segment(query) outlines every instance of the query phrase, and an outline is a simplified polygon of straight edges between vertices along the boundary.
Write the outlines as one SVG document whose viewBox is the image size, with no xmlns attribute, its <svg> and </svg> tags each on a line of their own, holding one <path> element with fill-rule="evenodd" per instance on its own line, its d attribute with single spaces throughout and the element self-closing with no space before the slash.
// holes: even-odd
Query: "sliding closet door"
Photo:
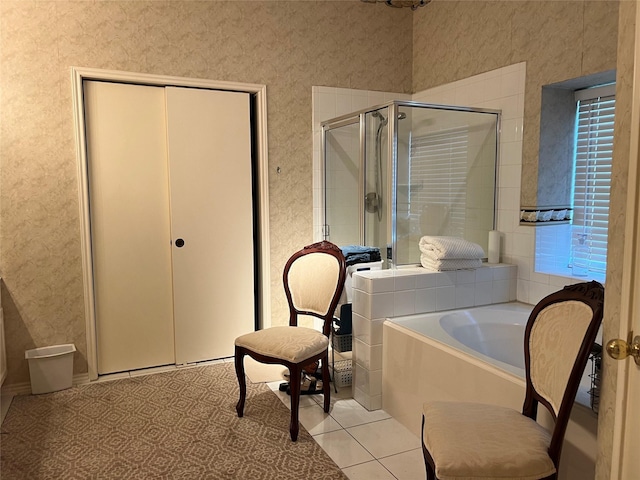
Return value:
<svg viewBox="0 0 640 480">
<path fill-rule="evenodd" d="M 168 87 L 166 91 L 167 106 L 173 260 L 176 363 L 180 364 L 234 355 L 234 337 L 254 330 L 254 274 L 252 184 L 249 95 L 242 93 Z"/>
<path fill-rule="evenodd" d="M 164 88 L 102 82 L 85 81 L 84 86 L 91 221 L 97 339 L 98 373 L 102 374 L 175 363 L 174 344 L 168 182 Z"/>
</svg>

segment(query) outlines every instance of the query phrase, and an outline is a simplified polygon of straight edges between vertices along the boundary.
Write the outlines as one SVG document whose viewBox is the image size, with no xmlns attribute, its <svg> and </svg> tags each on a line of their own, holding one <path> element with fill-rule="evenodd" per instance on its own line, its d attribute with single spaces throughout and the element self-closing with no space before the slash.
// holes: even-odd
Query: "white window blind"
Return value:
<svg viewBox="0 0 640 480">
<path fill-rule="evenodd" d="M 466 208 L 468 139 L 470 130 L 466 126 L 433 132 L 425 135 L 411 137 L 411 184 L 422 185 L 422 189 L 410 194 L 410 215 L 417 221 L 430 209 L 436 208 L 442 213 L 433 217 L 441 217 L 441 224 L 432 226 L 441 228 L 439 234 L 463 237 L 465 224 Z"/>
<path fill-rule="evenodd" d="M 587 276 L 591 273 L 605 273 L 606 269 L 609 204 L 613 143 L 615 96 L 602 90 L 592 89 L 596 96 L 589 95 L 589 90 L 576 92 L 577 104 L 576 152 L 574 178 L 571 266 L 575 275 Z"/>
</svg>

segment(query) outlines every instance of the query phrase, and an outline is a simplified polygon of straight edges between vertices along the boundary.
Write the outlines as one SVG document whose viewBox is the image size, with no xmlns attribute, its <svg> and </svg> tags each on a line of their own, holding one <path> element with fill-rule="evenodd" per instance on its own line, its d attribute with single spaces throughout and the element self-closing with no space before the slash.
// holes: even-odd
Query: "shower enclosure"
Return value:
<svg viewBox="0 0 640 480">
<path fill-rule="evenodd" d="M 479 244 L 488 252 L 488 232 L 495 227 L 496 185 L 500 111 L 476 109 L 402 101 L 394 101 L 323 122 L 321 139 L 324 174 L 324 238 L 338 245 L 366 245 L 380 248 L 385 268 L 420 264 L 419 238 L 425 235 L 441 235 L 461 237 Z"/>
</svg>

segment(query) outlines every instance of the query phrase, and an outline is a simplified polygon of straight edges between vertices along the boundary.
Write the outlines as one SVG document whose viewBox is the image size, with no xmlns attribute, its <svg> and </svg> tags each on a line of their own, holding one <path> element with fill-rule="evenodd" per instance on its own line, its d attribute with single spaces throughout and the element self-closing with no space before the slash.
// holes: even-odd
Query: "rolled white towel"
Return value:
<svg viewBox="0 0 640 480">
<path fill-rule="evenodd" d="M 465 240 L 461 238 L 445 236 L 423 236 L 419 242 L 420 251 L 425 254 L 430 254 L 433 258 L 442 260 L 447 259 L 480 259 L 485 257 L 485 253 L 482 247 L 475 243 Z"/>
<path fill-rule="evenodd" d="M 447 259 L 441 260 L 435 259 L 426 254 L 421 254 L 421 263 L 424 268 L 433 271 L 445 271 L 469 269 L 473 269 L 482 267 L 482 259 Z"/>
</svg>

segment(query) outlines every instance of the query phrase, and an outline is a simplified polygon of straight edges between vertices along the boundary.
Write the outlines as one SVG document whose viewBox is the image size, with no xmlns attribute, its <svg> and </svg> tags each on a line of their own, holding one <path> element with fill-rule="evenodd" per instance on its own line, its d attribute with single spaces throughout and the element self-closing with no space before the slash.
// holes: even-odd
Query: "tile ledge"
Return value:
<svg viewBox="0 0 640 480">
<path fill-rule="evenodd" d="M 353 276 L 359 276 L 370 279 L 385 278 L 401 276 L 414 275 L 445 274 L 461 271 L 472 270 L 489 269 L 513 267 L 514 265 L 505 263 L 491 264 L 487 263 L 483 263 L 482 267 L 475 269 L 449 270 L 450 271 L 434 271 L 428 270 L 423 267 L 419 266 L 396 269 L 379 270 L 357 271 L 353 273 Z"/>
</svg>

